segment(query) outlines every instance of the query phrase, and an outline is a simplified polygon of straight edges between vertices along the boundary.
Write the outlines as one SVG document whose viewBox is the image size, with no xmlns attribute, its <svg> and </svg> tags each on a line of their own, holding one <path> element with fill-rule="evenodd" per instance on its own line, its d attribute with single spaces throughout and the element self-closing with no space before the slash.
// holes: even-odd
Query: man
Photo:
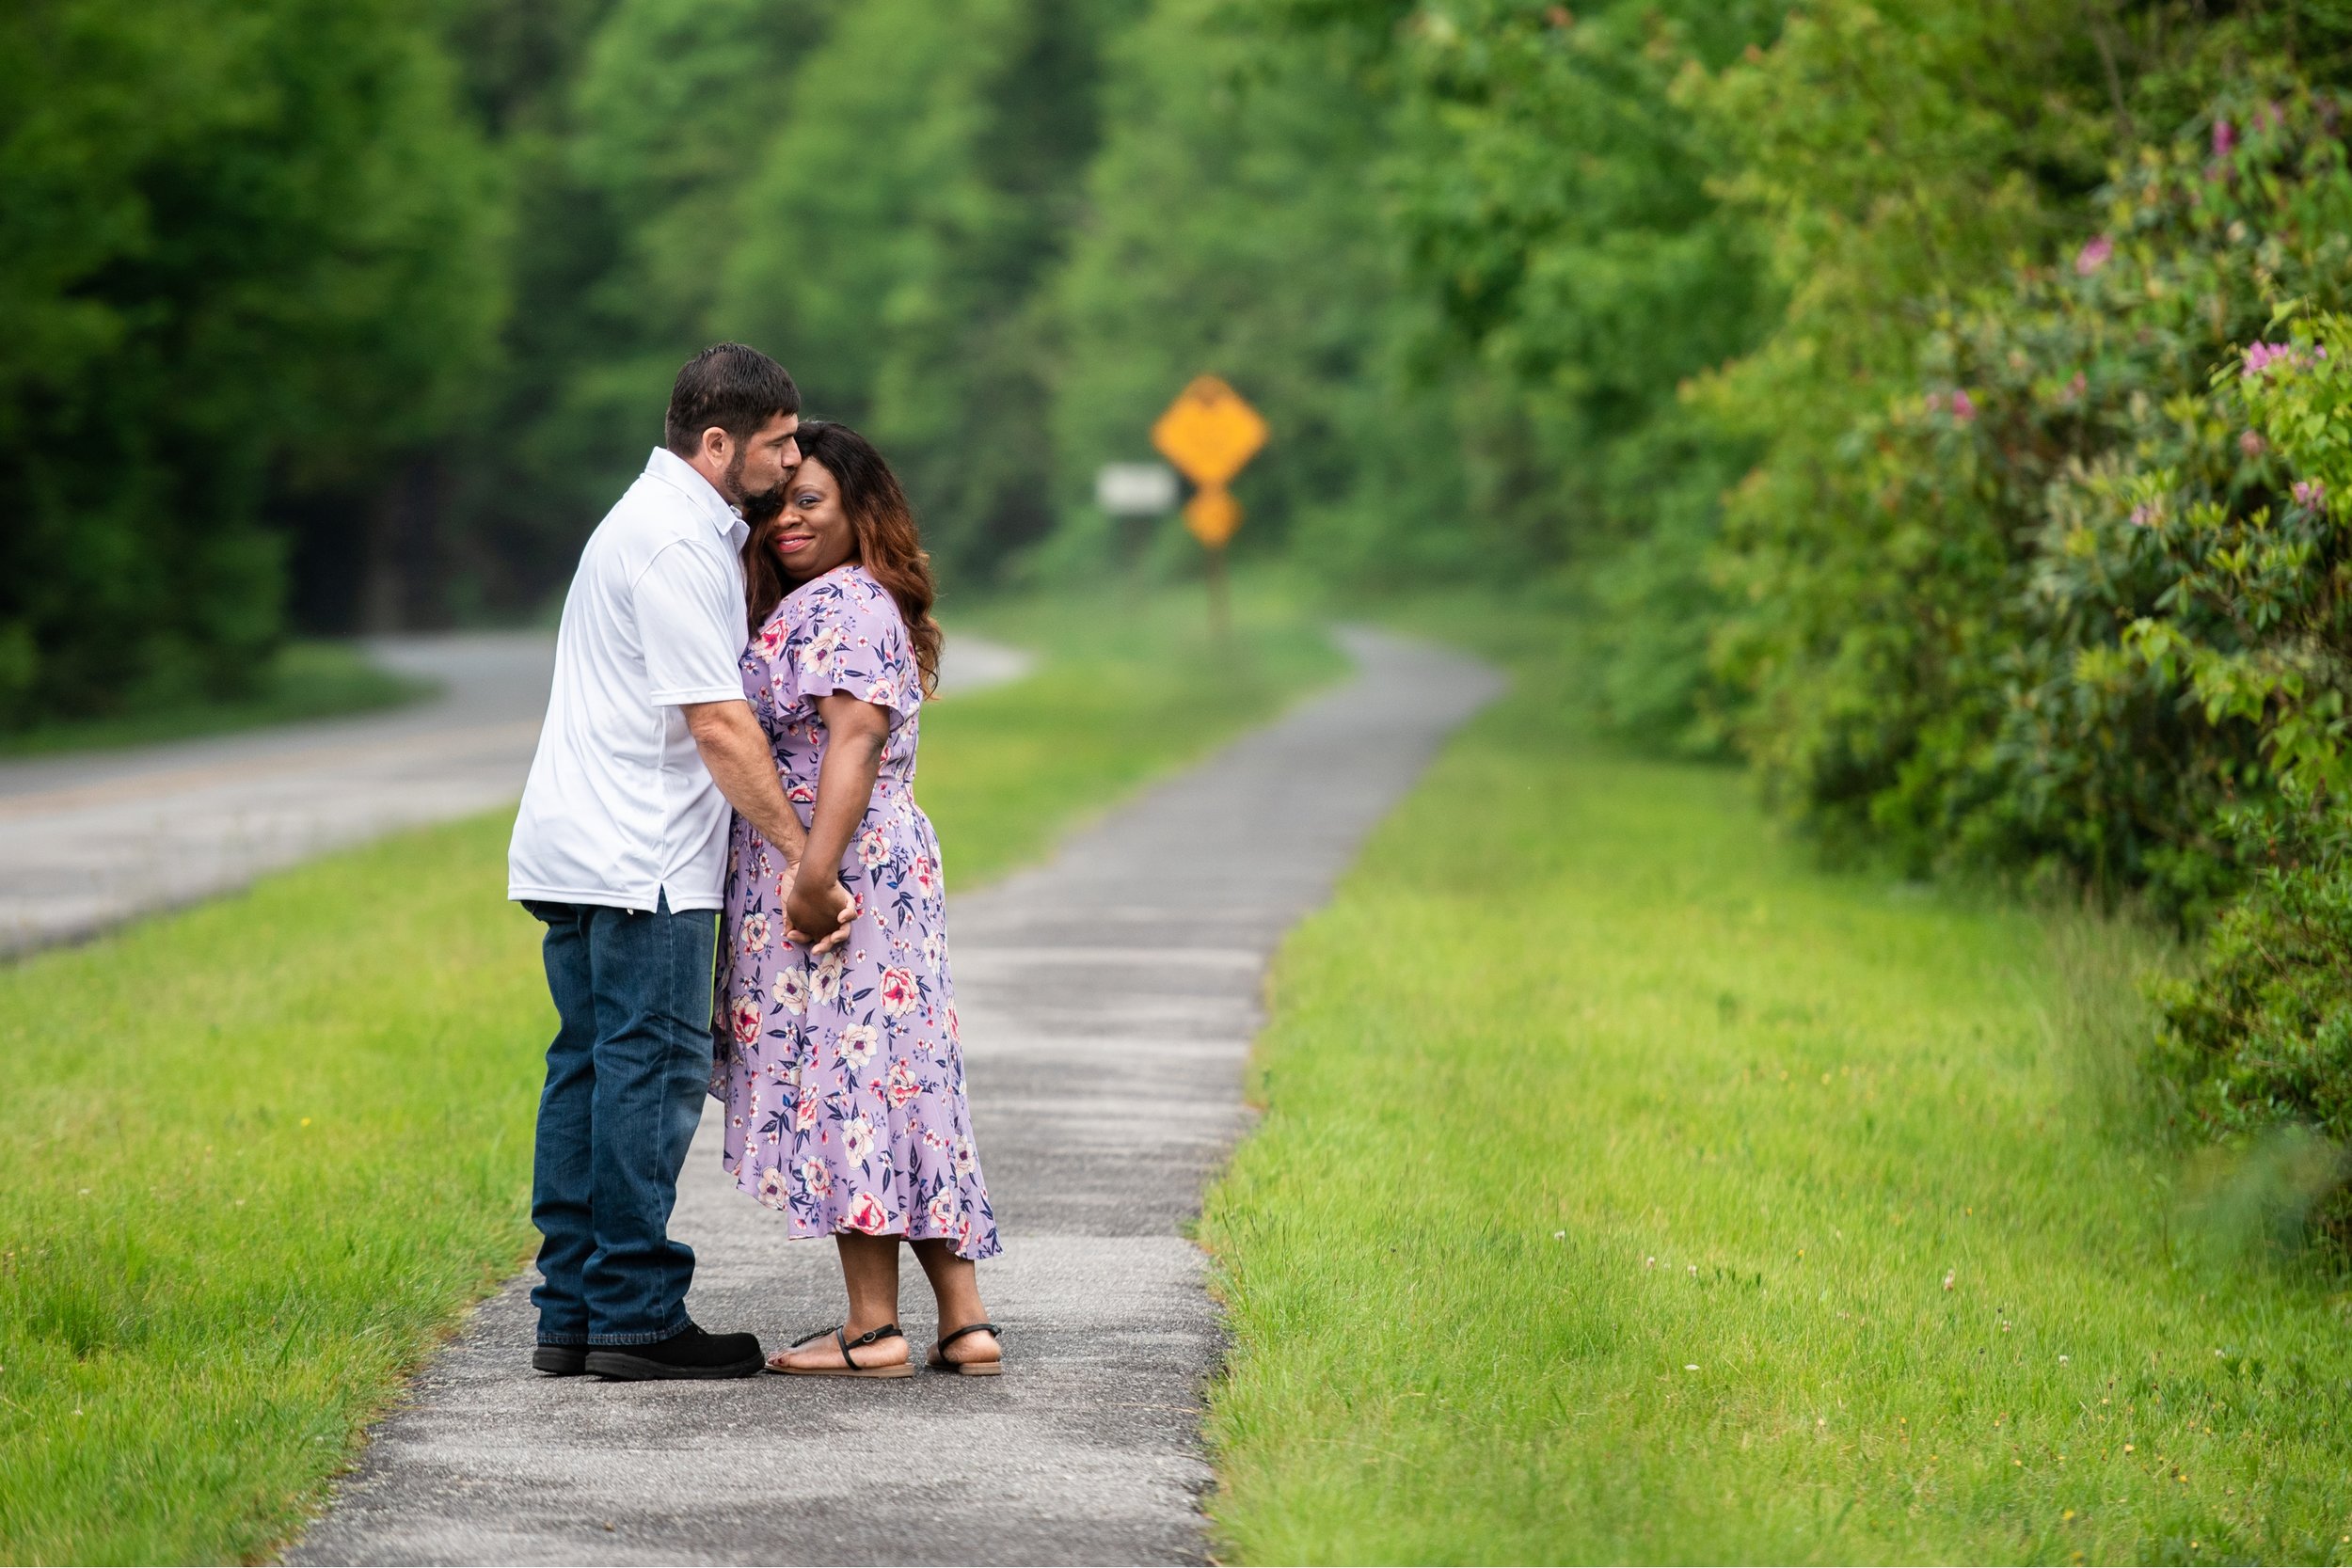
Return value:
<svg viewBox="0 0 2352 1568">
<path fill-rule="evenodd" d="M 677 1181 L 707 1090 L 715 933 L 731 804 L 796 866 L 806 836 L 784 795 L 766 738 L 743 696 L 739 662 L 746 644 L 742 506 L 773 499 L 797 463 L 798 390 L 785 368 L 756 351 L 730 342 L 707 349 L 680 370 L 669 403 L 664 445 L 587 542 L 564 608 L 549 705 L 510 847 L 510 895 L 545 924 L 544 966 L 559 1017 L 538 1118 L 532 1215 L 542 1236 L 535 1370 L 626 1379 L 717 1378 L 758 1373 L 763 1354 L 754 1334 L 707 1334 L 685 1314 L 694 1254 L 666 1235 Z"/>
</svg>

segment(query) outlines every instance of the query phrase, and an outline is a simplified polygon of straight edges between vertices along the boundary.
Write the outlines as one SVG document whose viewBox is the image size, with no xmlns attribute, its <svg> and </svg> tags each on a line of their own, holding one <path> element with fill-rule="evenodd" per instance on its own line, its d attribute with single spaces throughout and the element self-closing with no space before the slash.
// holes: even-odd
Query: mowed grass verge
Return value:
<svg viewBox="0 0 2352 1568">
<path fill-rule="evenodd" d="M 1211 1505 L 1228 1561 L 1287 1562 L 1640 1560 L 2344 1560 L 2352 1557 L 2352 1325 L 2340 1287 L 2312 1259 L 2272 1265 L 2189 1241 L 2180 1154 L 2145 1130 L 2130 1044 L 2144 1023 L 2131 973 L 2157 952 L 2144 937 L 1822 872 L 1767 832 L 1736 772 L 1637 760 L 1581 733 L 1575 671 L 1527 658 L 1515 692 L 1462 734 L 1367 849 L 1332 905 L 1293 935 L 1279 962 L 1254 1085 L 1267 1113 L 1212 1195 L 1202 1227 L 1236 1340 L 1208 1418 L 1222 1483 Z"/>
<path fill-rule="evenodd" d="M 356 1449 L 364 1426 L 464 1310 L 528 1256 L 528 1165 L 541 1053 L 552 1023 L 538 968 L 536 924 L 503 902 L 504 813 L 348 852 L 263 881 L 247 893 L 0 970 L 0 1560 L 18 1561 L 221 1561 L 262 1557 L 294 1530 Z M 1041 669 L 1016 687 L 944 701 L 929 715 L 917 792 L 938 821 L 959 888 L 1040 852 L 1071 819 L 1210 747 L 1342 666 L 1318 630 L 1255 600 L 1234 648 L 1211 657 L 1182 601 L 1153 599 L 1112 607 L 1055 603 L 998 608 L 1002 630 L 1043 653 Z"/>
</svg>

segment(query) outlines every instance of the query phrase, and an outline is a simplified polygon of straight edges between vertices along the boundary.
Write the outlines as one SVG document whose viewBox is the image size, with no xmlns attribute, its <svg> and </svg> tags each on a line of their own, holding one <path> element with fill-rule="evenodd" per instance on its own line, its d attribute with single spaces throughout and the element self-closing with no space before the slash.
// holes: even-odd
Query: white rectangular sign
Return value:
<svg viewBox="0 0 2352 1568">
<path fill-rule="evenodd" d="M 1178 496 L 1177 477 L 1170 467 L 1158 463 L 1115 463 L 1103 466 L 1098 471 L 1095 487 L 1096 504 L 1114 515 L 1139 516 L 1165 515 L 1174 510 Z"/>
</svg>

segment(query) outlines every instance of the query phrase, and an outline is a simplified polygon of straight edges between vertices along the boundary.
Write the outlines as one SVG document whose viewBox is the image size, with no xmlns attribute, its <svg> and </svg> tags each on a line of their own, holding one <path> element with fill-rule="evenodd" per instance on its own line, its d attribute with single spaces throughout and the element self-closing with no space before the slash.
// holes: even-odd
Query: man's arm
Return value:
<svg viewBox="0 0 2352 1568">
<path fill-rule="evenodd" d="M 806 848 L 806 834 L 786 797 L 767 738 L 746 700 L 739 700 L 680 705 L 683 715 L 706 767 L 725 799 L 786 859 L 787 888 L 796 877 Z M 853 907 L 845 891 L 838 906 L 838 926 L 815 944 L 819 952 L 843 939 Z M 811 934 L 795 931 L 794 940 L 804 940 Z"/>
</svg>

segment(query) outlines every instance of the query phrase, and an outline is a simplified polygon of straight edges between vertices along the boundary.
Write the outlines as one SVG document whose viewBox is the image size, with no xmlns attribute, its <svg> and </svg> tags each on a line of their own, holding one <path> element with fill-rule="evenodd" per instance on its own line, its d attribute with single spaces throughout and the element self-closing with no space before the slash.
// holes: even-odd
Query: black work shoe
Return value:
<svg viewBox="0 0 2352 1568">
<path fill-rule="evenodd" d="M 558 1376 L 571 1376 L 582 1374 L 586 1370 L 587 1348 L 583 1345 L 539 1344 L 534 1347 L 531 1363 L 534 1370 Z"/>
<path fill-rule="evenodd" d="M 609 1380 L 722 1379 L 756 1375 L 763 1370 L 763 1355 L 755 1336 L 749 1333 L 712 1335 L 691 1323 L 683 1331 L 660 1341 L 642 1345 L 594 1347 L 585 1353 L 585 1370 Z"/>
</svg>

